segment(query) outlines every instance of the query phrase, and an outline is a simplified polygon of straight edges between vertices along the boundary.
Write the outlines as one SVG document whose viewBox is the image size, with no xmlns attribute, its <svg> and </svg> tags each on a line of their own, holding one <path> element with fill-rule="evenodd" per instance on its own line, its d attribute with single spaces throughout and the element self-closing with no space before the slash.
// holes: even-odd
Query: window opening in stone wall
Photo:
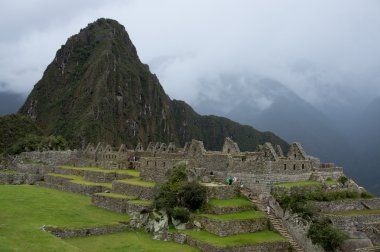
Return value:
<svg viewBox="0 0 380 252">
<path fill-rule="evenodd" d="M 298 155 L 294 154 L 294 158 L 296 158 L 296 156 Z"/>
<path fill-rule="evenodd" d="M 163 162 L 163 167 L 165 167 L 165 162 Z"/>
<path fill-rule="evenodd" d="M 230 148 L 228 148 L 228 153 L 230 153 Z"/>
<path fill-rule="evenodd" d="M 304 169 L 304 164 L 302 164 L 302 169 Z"/>
<path fill-rule="evenodd" d="M 293 168 L 294 171 L 296 169 L 296 165 L 294 163 Z"/>
<path fill-rule="evenodd" d="M 149 163 L 149 161 L 146 161 L 146 165 L 150 164 Z"/>
<path fill-rule="evenodd" d="M 284 170 L 286 170 L 287 166 L 286 168 L 286 164 L 284 164 Z"/>
</svg>

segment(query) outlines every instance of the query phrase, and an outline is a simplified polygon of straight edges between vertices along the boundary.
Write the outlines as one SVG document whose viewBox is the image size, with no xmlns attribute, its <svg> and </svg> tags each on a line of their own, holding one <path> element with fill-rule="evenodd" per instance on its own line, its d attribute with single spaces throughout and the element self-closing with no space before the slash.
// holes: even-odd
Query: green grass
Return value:
<svg viewBox="0 0 380 252">
<path fill-rule="evenodd" d="M 365 210 L 358 210 L 344 211 L 334 212 L 332 213 L 333 215 L 348 216 L 367 215 L 378 214 L 380 214 L 380 209 L 367 209 Z"/>
<path fill-rule="evenodd" d="M 324 181 L 325 184 L 330 185 L 337 185 L 340 183 L 336 180 L 332 179 L 328 179 Z"/>
<path fill-rule="evenodd" d="M 298 187 L 314 185 L 321 185 L 321 182 L 317 181 L 299 181 L 297 182 L 293 182 L 279 183 L 274 185 L 277 186 L 290 188 L 293 187 Z"/>
<path fill-rule="evenodd" d="M 114 172 L 118 174 L 131 175 L 129 176 L 138 177 L 140 176 L 140 172 L 136 170 L 128 169 L 125 170 L 121 169 L 109 169 L 98 167 L 83 167 L 65 166 L 58 166 L 59 168 L 76 170 L 91 171 L 98 171 L 108 173 Z"/>
<path fill-rule="evenodd" d="M 40 230 L 40 226 L 49 225 L 61 227 L 70 227 L 74 228 L 116 224 L 120 221 L 128 221 L 130 216 L 112 212 L 91 205 L 89 197 L 71 193 L 41 187 L 25 185 L 20 186 L 10 185 L 0 185 L 0 251 L 76 251 L 76 248 L 60 239 Z"/>
<path fill-rule="evenodd" d="M 129 204 L 133 204 L 146 205 L 148 206 L 152 204 L 154 202 L 147 200 L 132 200 L 128 201 Z"/>
<path fill-rule="evenodd" d="M 86 185 L 101 186 L 103 186 L 112 189 L 112 183 L 108 183 L 94 182 L 83 180 L 84 179 L 80 176 L 72 175 L 61 174 L 51 173 L 46 174 L 49 175 L 57 177 L 65 178 L 70 180 L 70 182 L 78 184 Z"/>
<path fill-rule="evenodd" d="M 110 197 L 115 198 L 130 199 L 136 199 L 136 196 L 125 195 L 121 194 L 111 193 L 96 193 L 96 195 L 98 195 Z"/>
<path fill-rule="evenodd" d="M 67 239 L 65 241 L 70 244 L 81 249 L 83 251 L 101 252 L 106 251 L 116 251 L 151 252 L 160 251 L 171 252 L 175 252 L 179 251 L 184 252 L 194 252 L 201 251 L 195 248 L 185 245 L 181 245 L 173 242 L 169 242 L 153 240 L 149 234 L 142 232 L 123 232 L 109 235 L 96 236 L 79 238 Z"/>
<path fill-rule="evenodd" d="M 220 214 L 222 215 L 216 214 L 202 214 L 199 216 L 207 217 L 207 218 L 219 221 L 226 221 L 239 220 L 254 219 L 265 218 L 265 215 L 262 213 L 263 212 L 250 210 L 251 211 L 245 211 L 236 213 L 226 214 Z"/>
<path fill-rule="evenodd" d="M 146 187 L 153 187 L 157 184 L 153 183 L 155 182 L 145 181 L 139 178 L 132 178 L 134 179 L 116 180 L 119 182 L 126 183 L 128 184 L 141 186 Z"/>
<path fill-rule="evenodd" d="M 22 174 L 20 173 L 15 171 L 9 170 L 3 170 L 5 171 L 0 171 L 0 174 Z"/>
<path fill-rule="evenodd" d="M 221 207 L 238 207 L 253 206 L 253 205 L 248 199 L 242 198 L 235 198 L 233 199 L 213 199 L 209 200 L 208 204 L 212 206 Z"/>
<path fill-rule="evenodd" d="M 252 233 L 247 233 L 235 235 L 230 236 L 222 237 L 203 231 L 185 230 L 180 233 L 185 233 L 194 239 L 208 243 L 218 247 L 236 246 L 247 245 L 251 245 L 261 243 L 282 242 L 287 240 L 279 234 L 272 231 L 263 231 Z"/>
</svg>

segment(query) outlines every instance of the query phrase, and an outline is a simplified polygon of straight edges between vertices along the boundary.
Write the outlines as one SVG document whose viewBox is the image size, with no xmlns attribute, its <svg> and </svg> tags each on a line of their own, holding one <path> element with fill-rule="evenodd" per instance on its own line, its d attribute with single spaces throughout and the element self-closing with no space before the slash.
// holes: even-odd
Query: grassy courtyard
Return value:
<svg viewBox="0 0 380 252">
<path fill-rule="evenodd" d="M 90 198 L 82 195 L 35 186 L 25 185 L 20 186 L 10 185 L 0 185 L 0 251 L 109 251 L 121 249 L 124 246 L 132 249 L 126 251 L 154 251 L 155 248 L 159 248 L 163 251 L 197 251 L 192 248 L 173 243 L 157 241 L 151 240 L 150 236 L 144 233 L 126 232 L 109 235 L 63 240 L 56 237 L 46 232 L 39 230 L 42 225 L 49 225 L 61 227 L 87 227 L 118 223 L 120 221 L 129 221 L 129 215 L 116 213 L 100 208 L 91 205 Z"/>
</svg>

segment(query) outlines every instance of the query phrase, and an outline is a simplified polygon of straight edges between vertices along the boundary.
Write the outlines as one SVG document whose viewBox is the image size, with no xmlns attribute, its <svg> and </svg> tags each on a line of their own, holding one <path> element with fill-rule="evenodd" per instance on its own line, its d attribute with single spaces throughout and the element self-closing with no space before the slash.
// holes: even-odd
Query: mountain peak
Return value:
<svg viewBox="0 0 380 252">
<path fill-rule="evenodd" d="M 271 141 L 281 145 L 286 149 L 287 145 L 284 141 L 274 135 L 264 136 L 259 132 L 250 127 L 245 127 L 224 118 L 212 117 L 202 117 L 195 112 L 184 102 L 172 101 L 165 93 L 156 76 L 149 71 L 149 67 L 141 62 L 137 54 L 136 50 L 123 26 L 114 20 L 101 18 L 90 24 L 75 35 L 69 38 L 66 44 L 59 49 L 54 60 L 47 68 L 41 80 L 37 83 L 19 113 L 30 116 L 47 134 L 62 135 L 75 147 L 83 146 L 90 142 L 105 142 L 116 146 L 122 143 L 126 144 L 135 145 L 140 142 L 146 145 L 151 141 L 172 142 L 182 145 L 193 138 L 205 141 L 205 147 L 209 149 L 221 148 L 224 137 L 235 136 L 242 149 L 255 149 L 256 145 L 265 141 Z M 209 128 L 212 124 L 216 128 Z"/>
</svg>

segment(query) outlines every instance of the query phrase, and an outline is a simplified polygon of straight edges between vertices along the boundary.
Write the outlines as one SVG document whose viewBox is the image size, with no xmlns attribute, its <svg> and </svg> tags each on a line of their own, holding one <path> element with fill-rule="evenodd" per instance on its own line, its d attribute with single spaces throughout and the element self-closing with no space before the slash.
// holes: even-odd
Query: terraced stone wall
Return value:
<svg viewBox="0 0 380 252">
<path fill-rule="evenodd" d="M 376 209 L 380 209 L 380 199 L 357 199 L 353 200 L 339 200 L 328 202 L 317 202 L 309 203 L 312 205 L 318 207 L 323 213 L 332 212 L 346 211 L 355 210 Z"/>
<path fill-rule="evenodd" d="M 213 234 L 220 236 L 227 236 L 237 234 L 253 232 L 261 231 L 267 229 L 267 225 L 268 223 L 266 218 L 243 220 L 220 221 L 211 219 L 204 217 L 199 217 L 199 221 L 204 229 Z"/>
<path fill-rule="evenodd" d="M 220 247 L 214 246 L 210 244 L 193 239 L 189 236 L 187 236 L 186 239 L 186 243 L 192 246 L 200 248 L 202 251 L 213 252 L 228 252 L 232 251 L 237 252 L 246 252 L 259 251 L 263 252 L 282 251 L 289 251 L 290 246 L 288 242 L 283 242 L 263 243 L 259 243 L 254 245 L 250 245 L 231 247 Z"/>
<path fill-rule="evenodd" d="M 364 225 L 370 223 L 374 223 L 378 222 L 380 218 L 380 214 L 374 214 L 372 215 L 360 215 L 350 216 L 330 215 L 328 216 L 332 222 L 334 226 L 335 226 L 343 230 L 350 230 L 354 227 L 358 227 L 360 228 Z"/>
<path fill-rule="evenodd" d="M 1 173 L 0 171 L 0 184 L 9 184 L 13 185 L 28 184 L 34 184 L 38 181 L 40 181 L 43 179 L 43 175 L 34 174 L 18 173 Z"/>
<path fill-rule="evenodd" d="M 207 196 L 210 200 L 211 198 L 218 199 L 230 199 L 236 197 L 236 196 L 238 193 L 239 187 L 235 185 L 226 186 L 228 185 L 224 186 L 205 186 L 205 187 L 207 191 Z"/>
<path fill-rule="evenodd" d="M 129 184 L 117 181 L 113 181 L 112 186 L 112 191 L 119 194 L 123 194 L 132 196 L 136 196 L 141 199 L 148 200 L 153 199 L 154 197 L 154 188 L 152 187 L 146 187 L 138 185 Z"/>
</svg>

